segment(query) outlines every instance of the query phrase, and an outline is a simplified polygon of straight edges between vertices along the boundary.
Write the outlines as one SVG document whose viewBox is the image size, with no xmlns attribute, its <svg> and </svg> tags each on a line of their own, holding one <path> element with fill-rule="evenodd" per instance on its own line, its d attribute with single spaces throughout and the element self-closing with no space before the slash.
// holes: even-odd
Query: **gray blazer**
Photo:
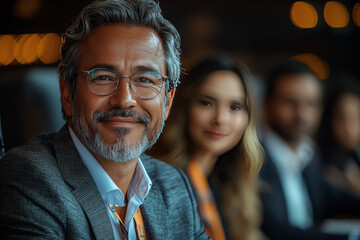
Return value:
<svg viewBox="0 0 360 240">
<path fill-rule="evenodd" d="M 90 174 L 81 159 L 70 137 L 67 126 L 64 126 L 58 133 L 39 135 L 25 145 L 9 151 L 0 161 L 0 239 L 113 239 L 113 233 L 103 200 Z M 141 159 L 153 183 L 152 187 L 141 208 L 148 239 L 208 239 L 204 230 L 198 214 L 196 201 L 187 178 L 181 171 L 164 163 L 142 154 Z"/>
</svg>

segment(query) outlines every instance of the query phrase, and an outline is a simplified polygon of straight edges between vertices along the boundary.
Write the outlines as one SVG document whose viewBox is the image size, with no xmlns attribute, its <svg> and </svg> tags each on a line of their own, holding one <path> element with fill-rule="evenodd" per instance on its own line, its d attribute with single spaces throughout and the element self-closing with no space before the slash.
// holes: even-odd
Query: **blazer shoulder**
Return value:
<svg viewBox="0 0 360 240">
<path fill-rule="evenodd" d="M 26 144 L 11 149 L 7 152 L 1 160 L 1 162 L 25 161 L 24 164 L 26 164 L 26 162 L 40 164 L 36 160 L 48 159 L 50 155 L 54 155 L 54 151 L 51 142 L 50 144 L 50 140 L 56 133 L 49 133 L 47 134 L 41 134 L 36 136 L 30 140 Z"/>
<path fill-rule="evenodd" d="M 179 180 L 181 181 L 185 181 L 186 183 L 187 178 L 184 172 L 180 169 L 169 164 L 159 160 L 151 157 L 151 156 L 144 154 L 141 157 L 141 159 L 147 172 L 152 180 L 153 181 L 165 181 L 170 184 L 171 182 L 175 182 L 179 185 Z"/>
<path fill-rule="evenodd" d="M 2 170 L 0 173 L 0 177 L 3 183 L 8 182 L 16 182 L 21 183 L 21 181 L 50 181 L 56 176 L 60 176 L 60 175 L 53 147 L 49 140 L 55 135 L 53 134 L 43 134 L 35 137 L 24 145 L 12 149 L 7 152 L 0 161 L 0 167 Z"/>
<path fill-rule="evenodd" d="M 178 198 L 176 199 L 187 198 L 191 201 L 194 199 L 193 190 L 189 180 L 185 173 L 179 168 L 172 166 L 169 164 L 159 160 L 153 158 L 147 155 L 142 155 L 141 159 L 149 176 L 153 182 L 154 188 L 160 188 L 162 192 L 170 198 Z"/>
<path fill-rule="evenodd" d="M 152 220 L 159 217 L 164 220 L 160 220 L 156 223 L 157 227 L 152 228 L 155 232 L 159 231 L 159 222 L 163 229 L 168 229 L 168 233 L 172 236 L 171 239 L 209 239 L 206 235 L 202 224 L 199 217 L 197 203 L 190 182 L 184 172 L 180 169 L 146 155 L 142 155 L 141 159 L 149 176 L 153 182 L 153 185 L 146 200 L 145 198 L 144 206 L 147 210 L 148 216 L 152 215 Z M 162 238 L 170 238 L 167 236 Z M 158 206 L 155 209 L 154 205 Z M 183 231 L 184 228 L 188 231 Z M 159 208 L 162 210 L 157 211 Z"/>
<path fill-rule="evenodd" d="M 27 238 L 31 235 L 33 239 L 43 238 L 52 239 L 63 239 L 68 238 L 73 235 L 86 235 L 86 238 L 76 237 L 72 237 L 78 239 L 89 239 L 91 234 L 88 225 L 88 221 L 74 194 L 73 188 L 62 178 L 58 164 L 59 162 L 56 156 L 56 152 L 53 141 L 55 134 L 42 134 L 34 138 L 24 145 L 10 150 L 5 155 L 0 161 L 0 195 L 7 198 L 0 198 L 0 236 L 4 236 L 16 239 L 23 239 Z M 69 161 L 74 161 L 71 157 Z"/>
</svg>

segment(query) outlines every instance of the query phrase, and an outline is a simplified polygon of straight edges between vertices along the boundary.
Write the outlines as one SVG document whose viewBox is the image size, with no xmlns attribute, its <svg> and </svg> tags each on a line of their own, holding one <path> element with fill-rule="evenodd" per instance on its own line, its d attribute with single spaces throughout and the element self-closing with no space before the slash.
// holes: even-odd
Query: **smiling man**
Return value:
<svg viewBox="0 0 360 240">
<path fill-rule="evenodd" d="M 64 116 L 68 123 L 57 133 L 37 136 L 27 144 L 9 151 L 0 161 L 0 195 L 0 235 L 5 239 L 142 239 L 207 239 L 198 215 L 196 202 L 187 179 L 181 171 L 142 154 L 156 142 L 162 130 L 169 113 L 180 74 L 180 37 L 172 24 L 163 18 L 158 4 L 150 0 L 110 0 L 108 1 L 96 1 L 85 7 L 79 16 L 64 34 L 59 68 L 61 99 Z"/>
</svg>

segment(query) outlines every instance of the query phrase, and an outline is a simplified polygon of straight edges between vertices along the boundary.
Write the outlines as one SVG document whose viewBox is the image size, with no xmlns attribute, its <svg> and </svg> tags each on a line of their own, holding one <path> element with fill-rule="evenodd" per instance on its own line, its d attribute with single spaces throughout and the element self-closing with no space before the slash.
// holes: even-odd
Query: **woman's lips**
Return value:
<svg viewBox="0 0 360 240">
<path fill-rule="evenodd" d="M 224 137 L 228 135 L 220 132 L 214 131 L 204 131 L 205 134 L 210 137 L 215 139 L 219 139 Z"/>
</svg>

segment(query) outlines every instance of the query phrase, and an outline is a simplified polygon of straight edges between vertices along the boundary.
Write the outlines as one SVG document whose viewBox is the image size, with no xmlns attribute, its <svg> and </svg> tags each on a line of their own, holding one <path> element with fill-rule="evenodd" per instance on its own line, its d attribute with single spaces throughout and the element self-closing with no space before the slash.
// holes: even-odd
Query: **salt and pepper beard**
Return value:
<svg viewBox="0 0 360 240">
<path fill-rule="evenodd" d="M 138 157 L 144 152 L 155 144 L 163 130 L 165 120 L 165 116 L 167 97 L 165 97 L 164 105 L 162 113 L 162 118 L 159 123 L 156 124 L 154 129 L 148 137 L 149 126 L 151 122 L 150 118 L 145 114 L 140 114 L 132 109 L 114 109 L 104 112 L 95 112 L 93 116 L 93 123 L 96 129 L 90 129 L 84 116 L 79 114 L 77 106 L 76 96 L 73 102 L 72 120 L 71 120 L 75 129 L 74 130 L 84 145 L 93 152 L 103 158 L 117 162 L 125 162 Z M 112 144 L 108 144 L 104 142 L 98 130 L 98 122 L 102 119 L 108 117 L 113 117 L 115 116 L 130 117 L 138 120 L 144 124 L 145 128 L 142 137 L 133 146 L 125 139 L 126 135 L 130 133 L 131 130 L 127 128 L 118 128 L 114 130 L 117 132 L 117 138 L 116 142 Z"/>
</svg>

